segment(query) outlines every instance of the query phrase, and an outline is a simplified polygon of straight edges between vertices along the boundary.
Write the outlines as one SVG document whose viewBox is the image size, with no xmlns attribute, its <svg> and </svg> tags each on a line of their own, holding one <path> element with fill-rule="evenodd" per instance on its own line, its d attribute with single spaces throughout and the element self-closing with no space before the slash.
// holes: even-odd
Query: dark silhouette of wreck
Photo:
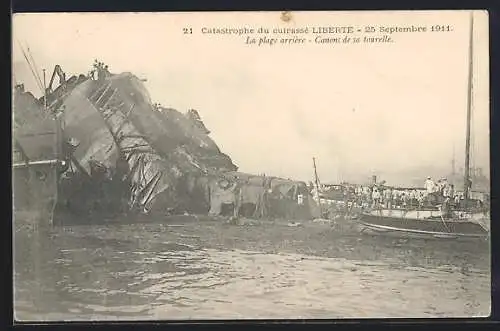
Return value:
<svg viewBox="0 0 500 331">
<path fill-rule="evenodd" d="M 96 60 L 91 71 L 86 75 L 73 76 L 67 79 L 60 66 L 56 66 L 44 97 L 38 99 L 18 85 L 14 98 L 14 138 L 19 156 L 18 164 L 25 165 L 16 168 L 14 183 L 14 205 L 17 212 L 41 207 L 25 197 L 32 194 L 45 197 L 46 215 L 52 210 L 53 224 L 63 224 L 79 220 L 87 222 L 117 219 L 140 214 L 167 215 L 189 213 L 206 214 L 215 210 L 222 211 L 217 205 L 232 205 L 233 214 L 237 216 L 245 212 L 252 217 L 269 217 L 302 218 L 312 217 L 311 208 L 312 200 L 304 183 L 270 177 L 265 180 L 258 180 L 259 176 L 242 175 L 229 156 L 223 153 L 209 136 L 209 132 L 197 111 L 192 109 L 185 114 L 153 103 L 141 79 L 130 73 L 112 74 L 105 64 Z M 51 175 L 48 187 L 47 176 L 29 181 L 31 170 L 21 171 L 35 167 L 35 160 L 47 158 L 36 154 L 43 149 L 51 151 L 51 158 L 59 160 L 58 166 L 43 170 Z M 47 140 L 40 139 L 49 126 L 52 134 Z M 52 91 L 54 76 L 59 75 L 59 86 Z M 226 188 L 220 182 L 232 182 Z M 26 138 L 27 127 L 30 131 L 31 136 Z M 287 207 L 283 207 L 283 201 L 288 201 Z"/>
</svg>

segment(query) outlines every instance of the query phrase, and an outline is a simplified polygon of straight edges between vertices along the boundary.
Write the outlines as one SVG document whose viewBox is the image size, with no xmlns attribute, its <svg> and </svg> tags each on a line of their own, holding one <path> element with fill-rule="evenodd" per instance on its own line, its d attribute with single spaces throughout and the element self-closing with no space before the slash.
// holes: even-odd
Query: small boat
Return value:
<svg viewBox="0 0 500 331">
<path fill-rule="evenodd" d="M 468 79 L 469 91 L 467 106 L 467 115 L 463 199 L 463 206 L 453 209 L 440 205 L 430 208 L 422 209 L 392 209 L 375 207 L 371 210 L 362 212 L 359 218 L 355 220 L 361 232 L 390 235 L 401 237 L 415 237 L 449 239 L 489 239 L 490 233 L 490 220 L 488 208 L 477 208 L 471 192 L 472 183 L 470 173 L 470 145 L 472 82 L 472 49 L 473 23 L 471 15 L 469 57 L 469 75 Z"/>
<path fill-rule="evenodd" d="M 367 212 L 363 212 L 360 218 L 355 220 L 361 232 L 367 234 L 381 234 L 401 237 L 437 239 L 485 239 L 489 238 L 490 230 L 489 218 L 486 213 L 478 212 L 469 213 L 462 211 L 458 211 L 445 218 L 444 214 L 439 210 L 403 210 L 378 209 Z"/>
</svg>

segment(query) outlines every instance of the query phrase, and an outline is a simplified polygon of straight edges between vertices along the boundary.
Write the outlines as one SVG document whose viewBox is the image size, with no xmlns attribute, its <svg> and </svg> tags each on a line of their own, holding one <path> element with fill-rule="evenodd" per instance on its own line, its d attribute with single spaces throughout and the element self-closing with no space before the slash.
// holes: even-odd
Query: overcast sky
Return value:
<svg viewBox="0 0 500 331">
<path fill-rule="evenodd" d="M 458 166 L 463 164 L 465 133 L 469 30 L 469 12 L 449 13 L 348 13 L 316 14 L 294 13 L 291 23 L 279 21 L 279 13 L 119 14 L 32 14 L 16 15 L 13 20 L 13 56 L 16 63 L 24 61 L 16 41 L 29 46 L 38 67 L 50 71 L 59 63 L 68 75 L 88 72 L 95 58 L 102 60 L 116 73 L 128 71 L 147 79 L 146 85 L 153 100 L 183 112 L 190 108 L 197 109 L 216 142 L 244 172 L 261 173 L 307 180 L 312 178 L 312 156 L 317 158 L 319 173 L 323 181 L 367 177 L 373 173 L 396 174 L 418 166 L 436 166 L 449 173 L 454 147 Z M 442 24 L 453 27 L 453 32 L 433 33 L 393 34 L 394 43 L 373 45 L 364 44 L 343 46 L 321 45 L 258 47 L 245 45 L 244 37 L 203 35 L 199 32 L 202 27 L 289 27 L 345 25 L 406 26 Z M 475 15 L 474 64 L 474 164 L 489 169 L 488 36 L 486 14 L 477 11 Z M 182 27 L 192 27 L 194 34 L 182 35 Z M 35 84 L 23 75 L 27 88 L 36 89 Z"/>
</svg>

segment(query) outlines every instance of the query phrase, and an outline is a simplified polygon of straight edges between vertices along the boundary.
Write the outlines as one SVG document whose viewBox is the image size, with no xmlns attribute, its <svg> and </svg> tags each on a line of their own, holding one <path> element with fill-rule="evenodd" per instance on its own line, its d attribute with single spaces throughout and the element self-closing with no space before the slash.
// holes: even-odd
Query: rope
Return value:
<svg viewBox="0 0 500 331">
<path fill-rule="evenodd" d="M 450 230 L 446 224 L 442 214 L 441 215 L 441 219 L 443 223 L 443 224 L 448 232 L 450 232 Z"/>
<path fill-rule="evenodd" d="M 480 221 L 476 221 L 476 223 L 480 225 L 484 230 L 488 232 L 489 235 L 490 231 L 488 227 L 484 223 Z"/>
<path fill-rule="evenodd" d="M 39 88 L 41 93 L 44 94 L 45 92 L 41 83 L 37 78 L 37 74 L 36 74 L 26 53 L 18 41 L 19 46 L 22 52 L 24 57 L 27 62 L 30 69 L 37 85 Z"/>
<path fill-rule="evenodd" d="M 41 77 L 40 76 L 38 68 L 34 59 L 32 55 L 29 46 L 27 49 L 27 52 L 30 58 L 36 73 L 38 80 L 39 81 L 41 86 L 45 87 L 43 83 L 43 81 Z M 43 92 L 45 96 L 45 91 L 43 91 Z"/>
</svg>

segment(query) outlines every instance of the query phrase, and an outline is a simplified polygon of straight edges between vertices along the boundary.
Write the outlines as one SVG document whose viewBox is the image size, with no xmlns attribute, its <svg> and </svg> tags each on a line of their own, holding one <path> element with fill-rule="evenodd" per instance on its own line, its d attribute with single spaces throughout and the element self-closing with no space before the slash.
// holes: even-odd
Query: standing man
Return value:
<svg viewBox="0 0 500 331">
<path fill-rule="evenodd" d="M 455 192 L 454 185 L 452 184 L 449 185 L 449 189 L 448 193 L 450 198 L 453 198 L 455 194 Z"/>
<path fill-rule="evenodd" d="M 434 195 L 436 187 L 435 183 L 434 182 L 430 176 L 428 176 L 424 184 L 424 187 L 426 191 L 426 197 L 429 202 L 432 203 L 434 202 Z"/>
<path fill-rule="evenodd" d="M 411 209 L 414 205 L 418 204 L 417 203 L 416 198 L 416 191 L 412 189 L 412 190 L 409 191 L 409 203 Z"/>
<path fill-rule="evenodd" d="M 373 202 L 372 207 L 379 207 L 380 205 L 381 195 L 377 187 L 375 186 L 373 187 L 372 198 Z"/>
<path fill-rule="evenodd" d="M 390 188 L 386 188 L 384 191 L 384 199 L 385 207 L 389 209 L 393 208 L 392 207 L 392 190 Z"/>
<path fill-rule="evenodd" d="M 425 190 L 426 188 L 426 193 L 429 194 L 433 193 L 435 190 L 435 184 L 431 177 L 429 176 L 428 176 L 424 184 Z"/>
</svg>

